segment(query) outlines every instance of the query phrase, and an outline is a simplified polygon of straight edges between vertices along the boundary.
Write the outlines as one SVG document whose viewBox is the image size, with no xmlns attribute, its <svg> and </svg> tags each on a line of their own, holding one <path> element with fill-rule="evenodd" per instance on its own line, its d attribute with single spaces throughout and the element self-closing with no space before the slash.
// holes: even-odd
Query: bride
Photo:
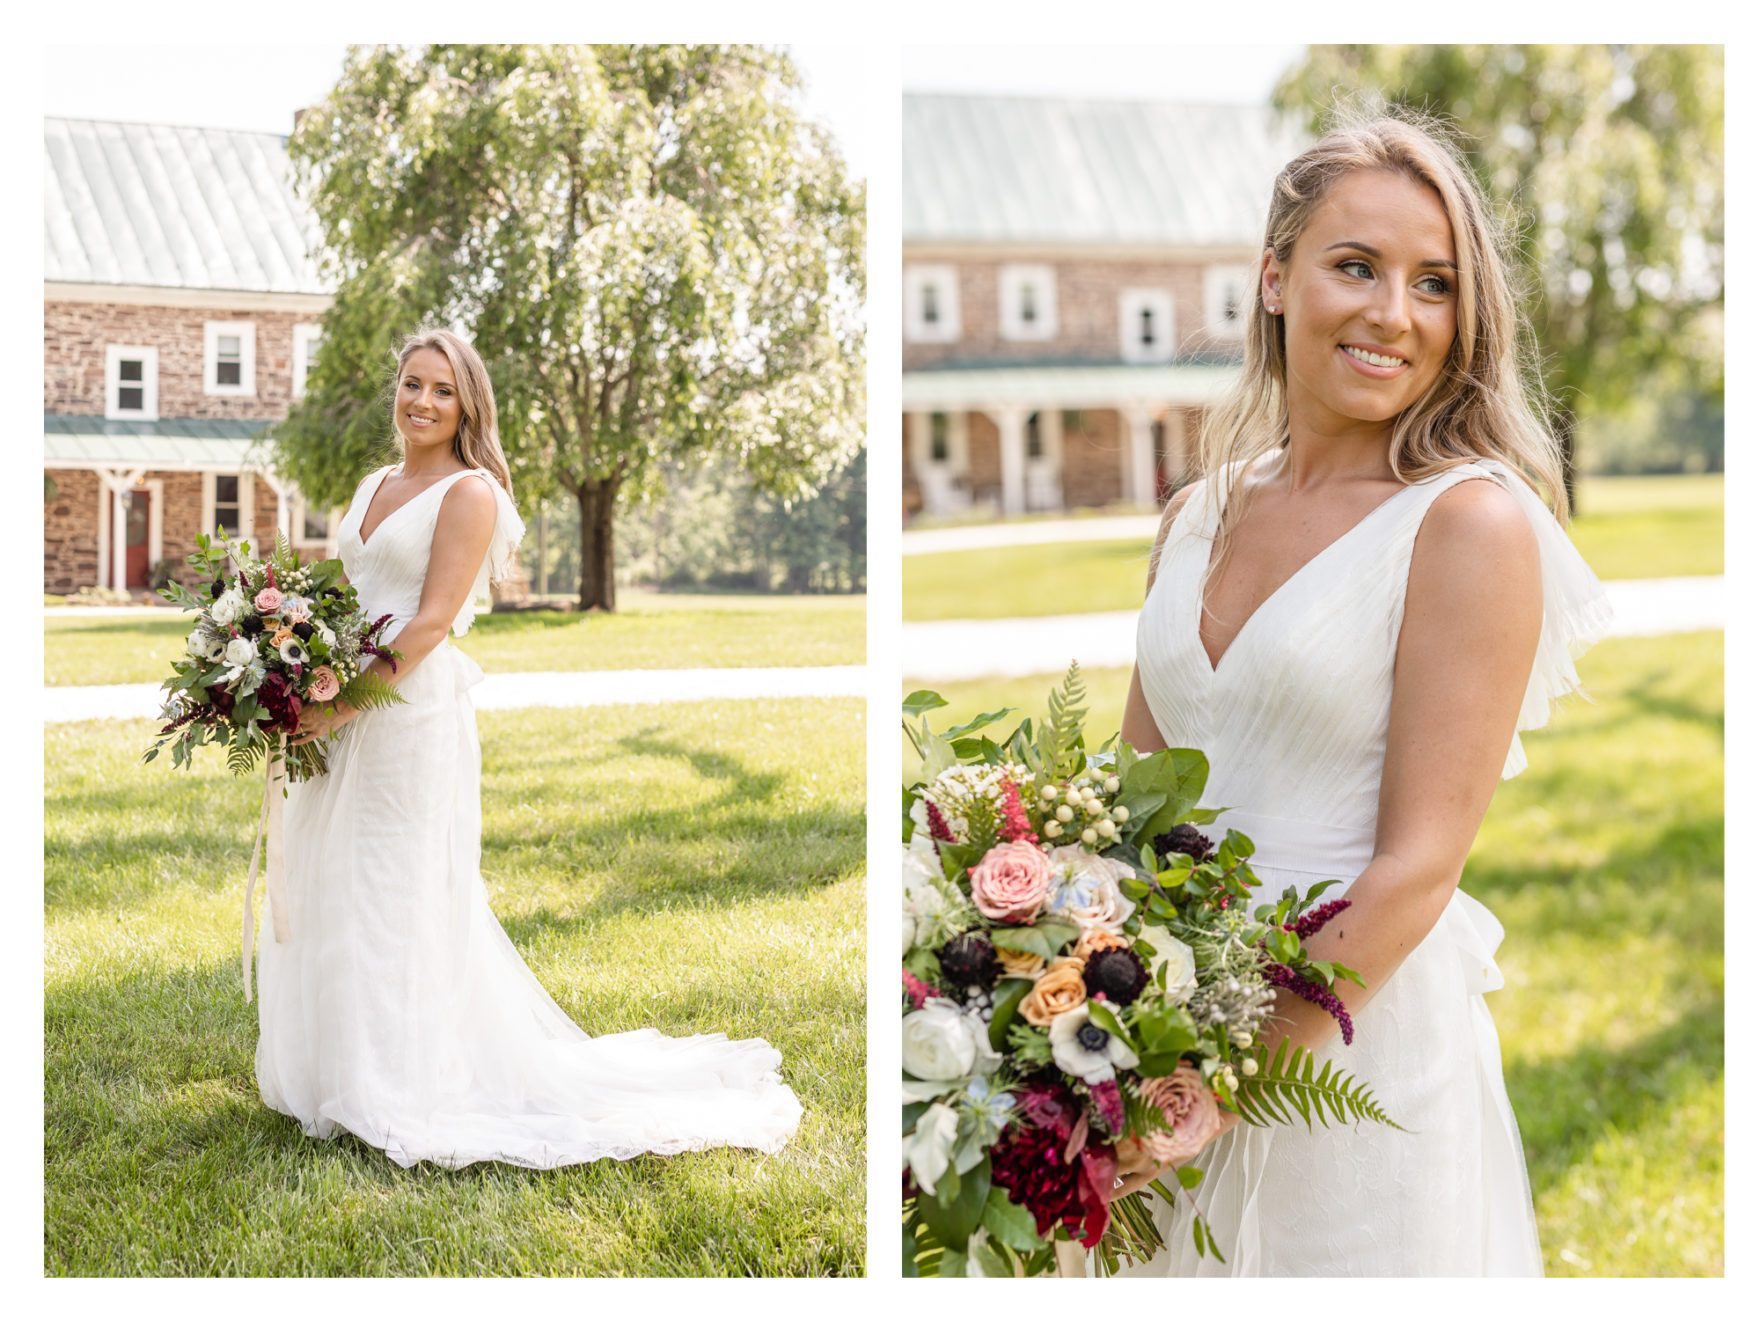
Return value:
<svg viewBox="0 0 1760 1320">
<path fill-rule="evenodd" d="M 289 939 L 263 942 L 258 973 L 260 1034 L 255 1067 L 263 1100 L 317 1138 L 349 1131 L 407 1168 L 422 1159 L 453 1168 L 488 1160 L 539 1168 L 728 1144 L 777 1151 L 799 1124 L 801 1105 L 779 1076 L 780 1054 L 761 1040 L 730 1041 L 720 1034 L 670 1039 L 651 1029 L 591 1038 L 562 1012 L 529 971 L 491 912 L 480 872 L 480 753 L 469 690 L 482 672 L 445 640 L 472 624 L 474 597 L 509 568 L 524 530 L 511 500 L 490 381 L 475 349 L 450 331 L 429 330 L 409 338 L 399 354 L 393 418 L 404 460 L 363 480 L 340 527 L 341 556 L 368 617 L 392 614 L 385 644 L 402 653 L 395 666 L 373 661 L 407 703 L 362 713 L 335 703 L 302 711 L 302 739 L 340 732 L 325 775 L 289 788 L 284 827 Z"/>
<path fill-rule="evenodd" d="M 1356 1025 L 1348 1047 L 1330 1013 L 1281 991 L 1276 1011 L 1283 1036 L 1356 1075 L 1405 1130 L 1230 1127 L 1197 1161 L 1207 1173 L 1195 1196 L 1227 1261 L 1196 1257 L 1184 1194 L 1160 1208 L 1168 1251 L 1131 1273 L 1289 1276 L 1539 1275 L 1542 1265 L 1520 1140 L 1503 1082 L 1497 1034 L 1483 996 L 1503 983 L 1493 958 L 1503 930 L 1487 910 L 1456 887 L 1494 786 L 1526 764 L 1516 731 L 1544 723 L 1551 700 L 1578 686 L 1573 661 L 1606 627 L 1605 595 L 1534 488 L 1563 511 L 1560 455 L 1523 387 L 1521 322 L 1484 198 L 1453 150 L 1419 124 L 1386 117 L 1339 127 L 1288 165 L 1274 184 L 1257 302 L 1247 324 L 1244 375 L 1204 428 L 1204 476 L 1170 501 L 1152 562 L 1122 736 L 1137 749 L 1201 746 L 1214 767 L 1205 797 L 1257 845 L 1253 866 L 1268 891 L 1339 877 L 1352 907 L 1310 940 L 1310 953 L 1360 970 L 1368 986 L 1334 985 Z M 1121 1194 L 1167 1171 L 1132 1167 Z"/>
</svg>

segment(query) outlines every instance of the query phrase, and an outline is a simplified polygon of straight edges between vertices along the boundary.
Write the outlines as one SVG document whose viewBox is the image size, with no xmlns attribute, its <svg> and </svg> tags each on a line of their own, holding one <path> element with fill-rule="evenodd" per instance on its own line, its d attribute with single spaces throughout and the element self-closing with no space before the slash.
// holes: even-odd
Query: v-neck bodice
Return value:
<svg viewBox="0 0 1760 1320">
<path fill-rule="evenodd" d="M 1213 668 L 1200 637 L 1202 589 L 1222 511 L 1205 486 L 1195 488 L 1169 530 L 1138 625 L 1137 669 L 1152 716 L 1168 745 L 1201 747 L 1212 763 L 1206 801 L 1260 815 L 1371 834 L 1376 822 L 1392 692 L 1392 677 L 1413 545 L 1419 526 L 1437 496 L 1462 480 L 1493 479 L 1517 495 L 1541 543 L 1546 622 L 1520 728 L 1543 724 L 1550 700 L 1577 686 L 1571 660 L 1582 651 L 1577 639 L 1605 618 L 1605 594 L 1536 495 L 1502 463 L 1480 459 L 1419 482 L 1390 496 L 1299 568 L 1249 615 Z M 1507 778 L 1526 763 L 1517 737 L 1503 768 Z"/>
</svg>

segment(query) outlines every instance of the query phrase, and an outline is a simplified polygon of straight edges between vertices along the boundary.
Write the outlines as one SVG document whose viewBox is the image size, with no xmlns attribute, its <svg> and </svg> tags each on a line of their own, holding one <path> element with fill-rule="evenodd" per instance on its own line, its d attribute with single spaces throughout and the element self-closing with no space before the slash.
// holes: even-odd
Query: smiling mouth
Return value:
<svg viewBox="0 0 1760 1320">
<path fill-rule="evenodd" d="M 1340 347 L 1350 356 L 1369 365 L 1386 368 L 1408 365 L 1407 360 L 1394 355 L 1379 353 L 1352 345 L 1346 344 Z"/>
<path fill-rule="evenodd" d="M 437 419 L 419 416 L 411 414 L 406 414 L 407 419 L 412 425 L 425 426 L 433 424 Z"/>
</svg>

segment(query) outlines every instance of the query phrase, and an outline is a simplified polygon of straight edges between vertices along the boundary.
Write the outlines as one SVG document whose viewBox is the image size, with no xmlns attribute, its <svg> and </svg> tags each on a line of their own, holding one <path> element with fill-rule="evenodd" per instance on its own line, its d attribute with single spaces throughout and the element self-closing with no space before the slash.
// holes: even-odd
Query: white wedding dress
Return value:
<svg viewBox="0 0 1760 1320">
<path fill-rule="evenodd" d="M 1149 708 L 1167 745 L 1201 748 L 1212 765 L 1204 801 L 1230 809 L 1207 832 L 1236 827 L 1257 845 L 1251 863 L 1268 895 L 1332 878 L 1351 882 L 1372 857 L 1397 643 L 1415 534 L 1436 496 L 1464 479 L 1495 479 L 1520 499 L 1541 545 L 1543 632 L 1517 727 L 1544 724 L 1553 699 L 1578 686 L 1573 660 L 1604 631 L 1610 615 L 1604 591 L 1536 495 L 1504 465 L 1483 459 L 1400 490 L 1302 567 L 1248 619 L 1213 670 L 1199 638 L 1200 594 L 1219 514 L 1203 487 L 1192 492 L 1170 529 L 1139 623 L 1137 667 Z M 1460 1276 L 1541 1274 L 1541 1260 L 1520 1138 L 1503 1082 L 1498 1036 L 1483 996 L 1504 983 L 1493 958 L 1503 930 L 1485 906 L 1457 890 L 1436 926 L 1355 1018 L 1354 1044 L 1334 1041 L 1318 1055 L 1357 1076 L 1402 1127 L 1236 1127 L 1193 1161 L 1206 1172 L 1196 1196 L 1227 1263 L 1196 1256 L 1187 1201 L 1168 1178 L 1180 1209 L 1155 1201 L 1168 1250 L 1129 1274 L 1272 1276 Z M 1507 779 L 1526 765 L 1518 736 L 1502 770 Z"/>
<path fill-rule="evenodd" d="M 719 1034 L 670 1039 L 652 1028 L 591 1038 L 564 1014 L 529 971 L 490 910 L 480 870 L 480 757 L 470 687 L 483 677 L 473 662 L 444 641 L 398 685 L 407 704 L 366 712 L 344 727 L 326 775 L 290 788 L 284 819 L 289 940 L 262 940 L 258 974 L 260 1036 L 255 1066 L 263 1100 L 318 1138 L 348 1130 L 406 1167 L 423 1160 L 454 1168 L 484 1159 L 536 1168 L 730 1145 L 776 1152 L 796 1130 L 802 1107 L 779 1076 L 780 1054 L 761 1040 L 731 1041 Z M 417 611 L 443 493 L 457 480 L 484 479 L 497 496 L 500 515 L 489 558 L 498 565 L 514 552 L 523 529 L 507 495 L 485 472 L 466 471 L 444 479 L 388 515 L 364 544 L 359 527 L 384 472 L 364 481 L 339 530 L 342 560 L 369 618 L 391 613 L 386 645 Z M 468 630 L 475 608 L 467 604 L 453 632 Z M 486 589 L 491 565 L 486 561 L 476 586 Z"/>
</svg>

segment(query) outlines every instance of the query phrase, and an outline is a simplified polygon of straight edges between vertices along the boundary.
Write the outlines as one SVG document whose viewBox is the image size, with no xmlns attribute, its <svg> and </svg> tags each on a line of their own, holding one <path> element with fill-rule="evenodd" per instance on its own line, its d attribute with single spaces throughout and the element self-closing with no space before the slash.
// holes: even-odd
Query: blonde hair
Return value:
<svg viewBox="0 0 1760 1320">
<path fill-rule="evenodd" d="M 425 348 L 441 352 L 450 364 L 459 393 L 461 419 L 453 443 L 454 454 L 468 467 L 485 470 L 512 495 L 510 471 L 500 443 L 497 424 L 497 412 L 491 381 L 481 357 L 470 343 L 451 331 L 435 327 L 425 327 L 406 337 L 397 354 L 397 369 L 399 383 L 410 355 Z M 393 426 L 396 430 L 395 385 L 393 393 Z"/>
<path fill-rule="evenodd" d="M 1543 418 L 1547 405 L 1535 363 L 1531 329 L 1517 307 L 1506 237 L 1494 223 L 1490 206 L 1443 125 L 1412 112 L 1382 112 L 1343 120 L 1280 172 L 1273 187 L 1263 247 L 1285 266 L 1312 213 L 1340 178 L 1359 170 L 1398 172 L 1434 190 L 1444 206 L 1454 243 L 1458 268 L 1457 331 L 1449 356 L 1429 390 L 1394 419 L 1387 457 L 1396 476 L 1407 485 L 1479 458 L 1499 458 L 1548 499 L 1561 523 L 1567 514 L 1560 447 Z M 1222 510 L 1216 565 L 1220 563 L 1242 509 L 1227 497 L 1251 462 L 1286 443 L 1289 428 L 1283 319 L 1270 313 L 1256 290 L 1246 302 L 1244 370 L 1223 401 L 1206 416 L 1200 432 L 1200 456 L 1211 498 Z"/>
</svg>

